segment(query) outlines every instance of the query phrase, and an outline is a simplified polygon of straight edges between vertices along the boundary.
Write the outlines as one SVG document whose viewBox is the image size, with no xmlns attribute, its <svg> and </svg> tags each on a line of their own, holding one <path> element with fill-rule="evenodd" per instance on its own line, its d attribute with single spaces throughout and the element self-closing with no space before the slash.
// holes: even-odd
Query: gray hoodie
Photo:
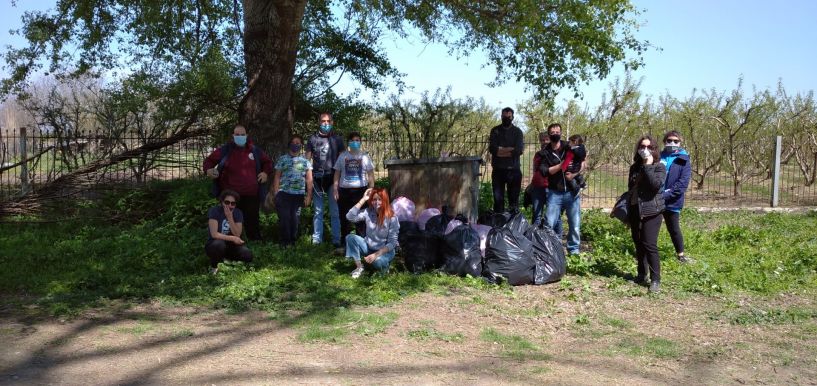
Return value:
<svg viewBox="0 0 817 386">
<path fill-rule="evenodd" d="M 380 227 L 377 224 L 377 213 L 371 208 L 367 208 L 364 212 L 355 206 L 353 206 L 346 215 L 347 220 L 355 223 L 365 221 L 366 223 L 366 235 L 365 240 L 368 246 L 372 250 L 378 250 L 386 246 L 389 252 L 394 250 L 398 243 L 399 222 L 396 216 L 386 219 Z"/>
</svg>

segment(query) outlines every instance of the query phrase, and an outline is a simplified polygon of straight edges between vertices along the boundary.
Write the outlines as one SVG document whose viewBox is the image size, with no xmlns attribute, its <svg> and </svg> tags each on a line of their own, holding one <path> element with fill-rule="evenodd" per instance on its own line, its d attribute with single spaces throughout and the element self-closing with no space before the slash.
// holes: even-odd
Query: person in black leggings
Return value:
<svg viewBox="0 0 817 386">
<path fill-rule="evenodd" d="M 685 195 L 691 176 L 691 166 L 689 154 L 681 147 L 682 137 L 678 131 L 673 130 L 666 133 L 663 138 L 664 147 L 660 155 L 661 159 L 667 170 L 667 176 L 662 196 L 665 202 L 665 209 L 663 216 L 679 261 L 683 263 L 692 261 L 684 252 L 684 240 L 680 225 L 680 212 L 684 205 Z"/>
<path fill-rule="evenodd" d="M 361 135 L 357 132 L 350 132 L 347 138 L 349 150 L 340 154 L 334 166 L 334 176 L 333 184 L 336 188 L 334 193 L 341 216 L 340 220 L 341 226 L 341 242 L 345 246 L 346 237 L 354 226 L 357 235 L 364 237 L 366 230 L 365 223 L 353 223 L 346 219 L 345 214 L 362 198 L 367 189 L 374 187 L 375 180 L 374 175 L 374 165 L 369 155 L 361 149 Z M 339 248 L 340 253 L 346 250 Z"/>
<path fill-rule="evenodd" d="M 218 264 L 225 260 L 242 261 L 248 263 L 254 259 L 252 253 L 247 247 L 242 237 L 244 217 L 241 210 L 237 208 L 237 203 L 240 198 L 237 192 L 230 190 L 223 190 L 219 196 L 219 204 L 210 208 L 208 212 L 208 230 L 209 238 L 205 245 L 205 251 L 210 261 L 210 272 L 215 275 L 218 271 Z"/>
<path fill-rule="evenodd" d="M 634 161 L 629 170 L 628 185 L 630 196 L 628 214 L 632 238 L 636 248 L 636 256 L 638 267 L 638 272 L 635 281 L 640 284 L 646 283 L 648 268 L 650 276 L 650 284 L 649 291 L 654 293 L 659 291 L 661 278 L 660 265 L 657 243 L 658 233 L 660 229 L 664 207 L 664 200 L 661 194 L 666 175 L 666 169 L 660 161 L 653 139 L 648 134 L 640 138 L 636 145 L 634 157 Z"/>
</svg>

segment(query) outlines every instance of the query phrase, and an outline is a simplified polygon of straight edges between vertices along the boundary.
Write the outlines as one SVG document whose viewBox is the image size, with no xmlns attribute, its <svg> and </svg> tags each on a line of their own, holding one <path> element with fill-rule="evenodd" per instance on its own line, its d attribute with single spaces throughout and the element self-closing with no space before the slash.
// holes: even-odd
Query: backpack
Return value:
<svg viewBox="0 0 817 386">
<path fill-rule="evenodd" d="M 216 168 L 219 173 L 219 178 L 214 179 L 211 189 L 211 193 L 213 197 L 218 198 L 221 193 L 221 187 L 219 182 L 221 174 L 224 168 L 232 146 L 231 142 L 220 146 L 221 156 Z M 251 145 L 250 151 L 251 151 L 255 160 L 256 168 L 256 175 L 261 172 L 261 149 L 254 145 Z M 266 183 L 262 184 L 259 184 L 259 192 L 258 196 L 260 202 L 263 202 L 268 192 L 268 187 Z"/>
</svg>

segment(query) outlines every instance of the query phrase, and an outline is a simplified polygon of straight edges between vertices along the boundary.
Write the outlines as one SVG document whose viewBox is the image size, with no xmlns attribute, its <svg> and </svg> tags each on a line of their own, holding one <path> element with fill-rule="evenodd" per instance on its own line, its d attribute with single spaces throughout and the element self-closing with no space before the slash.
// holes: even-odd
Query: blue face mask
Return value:
<svg viewBox="0 0 817 386">
<path fill-rule="evenodd" d="M 237 146 L 242 147 L 246 145 L 247 141 L 247 135 L 235 135 L 233 136 L 234 142 Z"/>
<path fill-rule="evenodd" d="M 331 124 L 321 124 L 320 127 L 320 131 L 323 133 L 328 133 L 333 129 L 333 125 Z"/>
<path fill-rule="evenodd" d="M 297 144 L 291 143 L 290 145 L 289 143 L 289 148 L 290 152 L 295 153 L 300 153 L 301 149 L 301 144 Z"/>
<path fill-rule="evenodd" d="M 361 142 L 359 141 L 350 141 L 349 144 L 349 148 L 353 151 L 359 151 L 361 147 Z"/>
</svg>

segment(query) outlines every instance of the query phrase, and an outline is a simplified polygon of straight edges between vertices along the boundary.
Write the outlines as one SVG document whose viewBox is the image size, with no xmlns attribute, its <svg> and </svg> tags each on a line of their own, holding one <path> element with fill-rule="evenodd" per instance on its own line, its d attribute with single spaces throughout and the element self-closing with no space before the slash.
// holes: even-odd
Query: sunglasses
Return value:
<svg viewBox="0 0 817 386">
<path fill-rule="evenodd" d="M 640 145 L 639 144 L 638 149 L 645 149 L 650 148 L 650 145 Z"/>
<path fill-rule="evenodd" d="M 236 201 L 226 200 L 225 200 L 222 202 L 226 205 L 231 206 L 236 206 L 237 202 Z"/>
<path fill-rule="evenodd" d="M 680 145 L 681 141 L 677 139 L 673 140 L 674 139 L 669 139 L 665 141 L 666 146 L 667 145 Z"/>
</svg>

